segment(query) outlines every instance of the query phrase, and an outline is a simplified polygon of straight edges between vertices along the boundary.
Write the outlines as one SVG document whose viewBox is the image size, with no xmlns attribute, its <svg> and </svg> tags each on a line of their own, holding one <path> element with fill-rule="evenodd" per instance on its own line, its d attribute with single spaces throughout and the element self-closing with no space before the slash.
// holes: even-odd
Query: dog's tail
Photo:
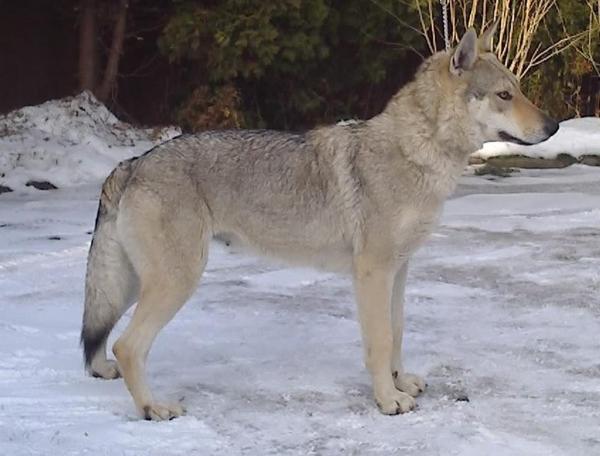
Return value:
<svg viewBox="0 0 600 456">
<path fill-rule="evenodd" d="M 86 369 L 93 375 L 104 377 L 111 376 L 102 372 L 106 367 L 106 342 L 109 334 L 115 324 L 137 296 L 137 277 L 118 237 L 116 226 L 120 200 L 130 178 L 136 159 L 131 159 L 120 163 L 112 172 L 104 182 L 100 198 L 94 232 L 88 256 L 85 289 L 85 298 L 81 340 L 83 347 Z"/>
</svg>

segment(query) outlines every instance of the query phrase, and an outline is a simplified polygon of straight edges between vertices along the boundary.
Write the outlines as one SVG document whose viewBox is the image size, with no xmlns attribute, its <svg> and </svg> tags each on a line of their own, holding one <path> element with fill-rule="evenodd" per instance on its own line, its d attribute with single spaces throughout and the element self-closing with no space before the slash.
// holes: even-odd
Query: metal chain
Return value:
<svg viewBox="0 0 600 456">
<path fill-rule="evenodd" d="M 443 27 L 445 46 L 446 51 L 449 51 L 451 46 L 450 45 L 449 31 L 448 16 L 448 0 L 440 0 L 441 5 L 442 7 Z"/>
</svg>

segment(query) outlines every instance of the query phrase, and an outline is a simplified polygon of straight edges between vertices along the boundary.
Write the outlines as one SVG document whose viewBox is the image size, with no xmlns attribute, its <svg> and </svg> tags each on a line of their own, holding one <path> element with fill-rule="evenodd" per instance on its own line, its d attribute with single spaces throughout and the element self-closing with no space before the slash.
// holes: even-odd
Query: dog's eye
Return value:
<svg viewBox="0 0 600 456">
<path fill-rule="evenodd" d="M 507 101 L 512 99 L 513 98 L 511 94 L 507 91 L 502 91 L 497 93 L 497 96 L 503 100 L 505 100 Z"/>
</svg>

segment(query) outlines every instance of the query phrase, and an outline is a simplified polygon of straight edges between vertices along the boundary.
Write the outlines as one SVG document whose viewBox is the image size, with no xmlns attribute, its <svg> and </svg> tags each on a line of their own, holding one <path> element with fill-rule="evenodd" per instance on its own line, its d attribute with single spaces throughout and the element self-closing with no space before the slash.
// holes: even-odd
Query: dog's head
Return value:
<svg viewBox="0 0 600 456">
<path fill-rule="evenodd" d="M 558 123 L 540 110 L 523 95 L 519 87 L 519 81 L 496 57 L 492 52 L 491 40 L 496 28 L 495 24 L 483 33 L 479 39 L 473 29 L 468 30 L 451 54 L 449 65 L 450 77 L 465 88 L 464 95 L 472 125 L 471 132 L 478 142 L 497 141 L 508 141 L 520 144 L 535 144 L 546 140 L 559 129 Z"/>
</svg>

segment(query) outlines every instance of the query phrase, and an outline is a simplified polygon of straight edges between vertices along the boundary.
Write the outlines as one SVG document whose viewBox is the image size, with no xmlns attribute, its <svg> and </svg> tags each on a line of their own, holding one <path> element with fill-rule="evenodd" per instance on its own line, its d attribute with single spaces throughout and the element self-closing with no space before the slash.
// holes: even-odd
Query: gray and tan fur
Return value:
<svg viewBox="0 0 600 456">
<path fill-rule="evenodd" d="M 82 338 L 88 372 L 107 379 L 122 375 L 140 413 L 147 419 L 167 419 L 183 414 L 182 406 L 157 403 L 148 387 L 144 371 L 147 354 L 157 333 L 177 312 L 194 291 L 205 266 L 212 236 L 222 235 L 263 255 L 352 274 L 365 350 L 366 365 L 372 377 L 375 399 L 383 414 L 397 414 L 415 408 L 415 398 L 426 386 L 421 378 L 403 371 L 401 355 L 404 290 L 409 258 L 433 230 L 444 201 L 452 193 L 471 152 L 481 147 L 484 141 L 503 139 L 526 143 L 545 141 L 559 126 L 523 97 L 515 77 L 490 53 L 491 30 L 478 39 L 471 29 L 452 52 L 435 54 L 424 63 L 414 79 L 394 96 L 382 113 L 366 121 L 323 127 L 301 134 L 266 131 L 217 131 L 179 137 L 159 146 L 139 158 L 122 162 L 103 185 L 96 227 L 88 261 Z M 136 299 L 138 303 L 130 323 L 112 348 L 118 362 L 106 358 L 106 340 L 114 324 Z"/>
</svg>

